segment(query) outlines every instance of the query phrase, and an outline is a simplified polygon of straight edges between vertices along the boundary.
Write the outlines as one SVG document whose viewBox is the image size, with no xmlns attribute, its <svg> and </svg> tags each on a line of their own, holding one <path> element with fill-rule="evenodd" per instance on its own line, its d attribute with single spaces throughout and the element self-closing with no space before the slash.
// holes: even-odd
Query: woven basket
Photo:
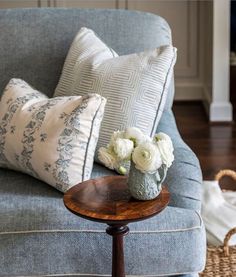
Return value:
<svg viewBox="0 0 236 277">
<path fill-rule="evenodd" d="M 216 247 L 208 245 L 207 250 L 207 260 L 205 269 L 200 275 L 200 276 L 205 277 L 236 277 L 236 246 L 229 246 L 229 241 L 232 236 L 232 235 L 236 233 L 236 227 L 235 227 L 228 232 L 225 237 L 223 246 Z M 222 170 L 215 176 L 215 180 L 219 181 L 223 176 L 229 176 L 236 180 L 236 172 L 235 172 L 231 170 Z"/>
</svg>

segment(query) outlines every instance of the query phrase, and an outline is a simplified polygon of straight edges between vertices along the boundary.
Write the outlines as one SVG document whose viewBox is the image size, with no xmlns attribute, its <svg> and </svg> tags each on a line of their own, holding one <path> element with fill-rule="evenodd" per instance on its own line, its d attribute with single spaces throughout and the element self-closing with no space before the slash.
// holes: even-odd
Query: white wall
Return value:
<svg viewBox="0 0 236 277">
<path fill-rule="evenodd" d="M 210 111 L 209 116 L 211 121 L 232 121 L 232 106 L 229 100 L 230 96 L 229 91 L 229 67 L 230 45 L 230 0 L 213 0 L 213 43 L 212 84 L 212 96 L 210 106 Z"/>
</svg>

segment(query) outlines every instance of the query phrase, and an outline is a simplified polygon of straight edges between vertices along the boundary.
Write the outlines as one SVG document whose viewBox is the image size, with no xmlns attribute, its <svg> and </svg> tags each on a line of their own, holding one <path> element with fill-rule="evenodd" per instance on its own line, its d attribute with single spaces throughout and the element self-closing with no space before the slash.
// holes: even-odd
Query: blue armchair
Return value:
<svg viewBox="0 0 236 277">
<path fill-rule="evenodd" d="M 84 220 L 68 212 L 62 202 L 63 194 L 48 185 L 25 174 L 5 169 L 0 169 L 0 276 L 109 276 L 111 269 L 111 238 L 105 234 L 105 229 L 103 225 Z M 51 8 L 47 9 L 16 9 L 0 10 L 0 93 L 12 77 L 22 78 L 51 97 L 58 81 L 66 55 L 74 36 L 81 27 L 85 26 L 92 29 L 109 45 L 120 55 L 141 51 L 172 43 L 170 28 L 164 19 L 156 15 L 134 11 L 112 10 L 60 9 Z M 130 234 L 125 241 L 125 251 L 126 271 L 128 275 L 137 276 L 196 276 L 204 268 L 206 247 L 204 226 L 200 215 L 201 199 L 202 176 L 198 160 L 193 152 L 183 141 L 177 129 L 171 108 L 174 94 L 174 82 L 172 82 L 164 112 L 157 130 L 165 132 L 171 136 L 175 149 L 175 160 L 168 173 L 166 181 L 171 194 L 171 200 L 169 206 L 159 215 L 143 222 L 130 224 Z M 104 175 L 116 174 L 98 164 L 94 164 L 92 178 Z"/>
</svg>

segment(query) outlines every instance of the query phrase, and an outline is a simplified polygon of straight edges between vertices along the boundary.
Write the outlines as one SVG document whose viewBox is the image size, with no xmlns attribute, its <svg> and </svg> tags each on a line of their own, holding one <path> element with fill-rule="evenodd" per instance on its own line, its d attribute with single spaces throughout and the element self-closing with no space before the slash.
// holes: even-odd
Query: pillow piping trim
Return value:
<svg viewBox="0 0 236 277">
<path fill-rule="evenodd" d="M 168 70 L 166 76 L 162 92 L 160 101 L 156 111 L 156 114 L 154 122 L 151 133 L 151 135 L 152 137 L 155 133 L 156 129 L 158 125 L 157 120 L 159 109 L 163 101 L 164 92 L 166 88 L 166 84 L 169 76 L 170 75 L 170 71 L 173 66 L 173 64 L 176 58 L 176 53 L 174 50 L 174 55 L 172 59 Z"/>
<path fill-rule="evenodd" d="M 101 102 L 98 108 L 97 107 L 97 111 L 96 111 L 91 124 L 90 130 L 90 134 L 88 139 L 88 143 L 87 143 L 85 155 L 83 167 L 82 181 L 84 181 L 85 169 L 87 163 L 87 159 L 88 151 L 91 141 L 91 137 L 93 132 L 95 119 L 97 118 L 97 115 L 100 110 L 103 100 L 102 98 L 101 101 Z M 98 135 L 99 137 L 99 134 Z M 90 173 L 91 175 L 91 172 Z"/>
</svg>

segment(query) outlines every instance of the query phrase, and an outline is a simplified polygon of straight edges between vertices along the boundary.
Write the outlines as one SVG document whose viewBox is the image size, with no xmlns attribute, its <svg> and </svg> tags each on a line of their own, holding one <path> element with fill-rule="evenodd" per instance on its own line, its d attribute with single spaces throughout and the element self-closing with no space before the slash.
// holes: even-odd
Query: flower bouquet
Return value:
<svg viewBox="0 0 236 277">
<path fill-rule="evenodd" d="M 99 148 L 98 157 L 99 159 L 107 168 L 114 169 L 121 174 L 128 174 L 128 187 L 132 196 L 137 199 L 142 200 L 151 200 L 158 196 L 161 190 L 161 186 L 166 176 L 167 171 L 174 159 L 173 151 L 174 151 L 173 145 L 170 137 L 166 134 L 161 132 L 157 134 L 152 138 L 142 133 L 142 131 L 135 127 L 131 127 L 123 131 L 117 131 L 113 133 L 107 148 L 103 147 Z"/>
</svg>

